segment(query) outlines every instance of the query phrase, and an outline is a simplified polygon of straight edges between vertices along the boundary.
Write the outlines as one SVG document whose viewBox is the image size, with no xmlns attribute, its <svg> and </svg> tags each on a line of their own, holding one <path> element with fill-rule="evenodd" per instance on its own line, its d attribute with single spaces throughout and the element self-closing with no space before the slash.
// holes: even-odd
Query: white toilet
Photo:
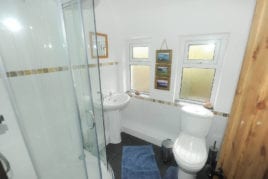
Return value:
<svg viewBox="0 0 268 179">
<path fill-rule="evenodd" d="M 173 146 L 173 151 L 175 159 L 179 167 L 178 175 L 178 179 L 196 179 L 196 173 L 201 170 L 204 166 L 206 162 L 208 155 L 206 144 L 206 137 L 209 131 L 211 124 L 213 116 L 214 116 L 212 112 L 205 108 L 201 106 L 195 105 L 189 105 L 182 107 L 181 120 L 181 131 Z"/>
</svg>

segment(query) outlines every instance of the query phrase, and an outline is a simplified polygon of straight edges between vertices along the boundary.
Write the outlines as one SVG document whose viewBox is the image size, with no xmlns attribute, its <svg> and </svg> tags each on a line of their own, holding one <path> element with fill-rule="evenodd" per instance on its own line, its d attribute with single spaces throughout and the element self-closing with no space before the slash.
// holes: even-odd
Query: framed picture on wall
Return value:
<svg viewBox="0 0 268 179">
<path fill-rule="evenodd" d="M 170 75 L 171 69 L 170 71 L 171 66 L 167 64 L 156 64 L 155 70 L 157 78 L 158 77 L 169 77 Z"/>
<path fill-rule="evenodd" d="M 172 50 L 156 50 L 156 63 L 164 63 L 171 64 L 172 56 Z"/>
<path fill-rule="evenodd" d="M 170 79 L 168 78 L 156 78 L 155 81 L 155 89 L 168 90 L 169 90 L 170 86 Z"/>
<path fill-rule="evenodd" d="M 91 57 L 94 58 L 108 58 L 108 39 L 107 34 L 100 33 L 96 33 L 90 32 L 90 41 Z"/>
</svg>

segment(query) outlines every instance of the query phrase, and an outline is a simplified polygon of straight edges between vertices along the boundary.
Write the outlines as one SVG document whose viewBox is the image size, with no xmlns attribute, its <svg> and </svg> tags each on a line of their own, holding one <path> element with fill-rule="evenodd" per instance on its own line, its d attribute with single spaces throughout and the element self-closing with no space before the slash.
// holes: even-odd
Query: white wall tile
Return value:
<svg viewBox="0 0 268 179">
<path fill-rule="evenodd" d="M 63 42 L 64 44 L 62 29 L 57 3 L 52 1 L 18 1 L 10 2 L 6 1 L 1 3 L 0 12 L 0 19 L 4 20 L 7 18 L 12 18 L 17 20 L 21 24 L 22 28 L 19 32 L 10 32 L 4 27 L 0 28 L 0 36 L 2 40 L 0 44 L 0 50 L 8 71 L 31 69 L 66 65 L 65 52 L 66 44 L 63 48 Z"/>
<path fill-rule="evenodd" d="M 151 138 L 151 142 L 153 142 L 157 144 L 161 144 L 161 141 L 167 138 L 176 139 L 180 133 L 181 111 L 180 107 L 175 107 L 157 103 L 155 103 L 139 99 L 132 98 L 130 102 L 122 111 L 122 127 L 134 131 L 133 135 L 144 138 L 146 140 L 146 136 Z M 220 116 L 214 116 L 211 127 L 207 137 L 207 147 L 213 145 L 214 141 L 217 140 L 217 147 L 219 148 L 222 142 L 227 122 L 227 118 Z"/>
<path fill-rule="evenodd" d="M 153 131 L 159 134 L 158 138 L 159 137 L 163 139 L 170 138 L 175 139 L 179 135 L 180 129 L 180 110 L 179 108 L 151 102 L 138 99 L 132 98 L 130 102 L 122 111 L 122 123 L 123 127 L 124 127 L 139 131 L 139 129 L 135 129 L 135 126 L 129 126 L 129 124 L 137 124 L 136 127 L 142 127 L 144 135 L 148 135 L 154 137 L 151 132 Z"/>
<path fill-rule="evenodd" d="M 6 120 L 2 123 L 8 126 L 8 130 L 5 134 L 0 134 L 0 152 L 4 154 L 9 161 L 10 162 L 13 176 L 13 179 L 19 179 L 24 178 L 31 179 L 35 179 L 37 178 L 30 159 L 18 126 L 15 115 L 13 112 L 13 109 L 10 102 L 9 97 L 6 90 L 4 86 L 3 80 L 0 80 L 0 114 L 3 114 Z"/>
<path fill-rule="evenodd" d="M 117 77 L 118 69 L 118 65 L 110 65 L 108 66 L 104 66 L 100 68 L 100 73 L 102 89 L 104 91 L 118 92 L 118 81 Z"/>
<path fill-rule="evenodd" d="M 55 178 L 59 174 L 52 175 L 53 173 L 52 169 L 54 170 L 68 162 L 72 168 L 72 162 L 80 161 L 80 173 L 83 173 L 83 163 L 82 161 L 78 159 L 82 151 L 78 121 L 78 115 L 76 109 L 71 77 L 68 71 L 64 72 L 60 72 L 47 74 L 18 77 L 10 79 L 18 107 L 20 111 L 20 119 L 24 125 L 25 130 L 29 146 L 39 173 L 42 177 L 46 176 L 48 171 L 50 171 L 50 178 Z M 66 176 L 65 172 L 61 172 L 61 178 Z"/>
<path fill-rule="evenodd" d="M 216 142 L 216 147 L 219 148 L 220 148 L 223 141 L 223 138 L 225 133 L 225 129 L 227 125 L 228 119 L 227 117 L 219 116 L 215 116 L 212 122 L 212 125 L 208 134 L 207 138 L 207 142 L 208 146 L 212 146 L 214 143 L 215 140 Z"/>
</svg>

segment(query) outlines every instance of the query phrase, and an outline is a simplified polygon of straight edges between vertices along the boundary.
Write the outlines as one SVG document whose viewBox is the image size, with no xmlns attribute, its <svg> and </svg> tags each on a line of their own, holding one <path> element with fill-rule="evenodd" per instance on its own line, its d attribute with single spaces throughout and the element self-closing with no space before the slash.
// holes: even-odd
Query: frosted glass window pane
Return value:
<svg viewBox="0 0 268 179">
<path fill-rule="evenodd" d="M 213 60 L 214 56 L 215 48 L 215 44 L 203 44 L 201 45 L 191 45 L 189 46 L 188 57 L 189 60 Z"/>
<path fill-rule="evenodd" d="M 143 92 L 149 92 L 150 80 L 150 66 L 140 65 L 131 65 L 131 89 L 137 90 Z"/>
<path fill-rule="evenodd" d="M 145 59 L 149 58 L 149 48 L 147 47 L 133 47 L 132 52 L 134 60 L 135 59 Z"/>
<path fill-rule="evenodd" d="M 202 101 L 209 100 L 211 96 L 211 92 L 213 84 L 215 69 L 210 69 L 190 68 L 183 68 L 183 73 L 181 86 L 180 97 L 181 98 L 185 99 L 190 100 Z"/>
</svg>

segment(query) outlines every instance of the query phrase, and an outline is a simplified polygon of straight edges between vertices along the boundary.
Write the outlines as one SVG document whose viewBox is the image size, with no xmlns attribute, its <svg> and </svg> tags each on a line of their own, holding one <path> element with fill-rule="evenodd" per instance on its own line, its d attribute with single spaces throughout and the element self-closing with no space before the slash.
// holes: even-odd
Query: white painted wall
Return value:
<svg viewBox="0 0 268 179">
<path fill-rule="evenodd" d="M 150 55 L 152 57 L 151 90 L 150 97 L 167 101 L 174 101 L 177 73 L 180 67 L 182 54 L 180 53 L 181 41 L 182 36 L 189 35 L 197 35 L 218 34 L 225 33 L 229 35 L 227 45 L 223 59 L 223 64 L 220 72 L 219 85 L 216 94 L 215 101 L 212 102 L 216 111 L 229 113 L 230 111 L 239 75 L 248 36 L 256 0 L 239 0 L 235 1 L 229 0 L 224 1 L 218 0 L 169 0 L 165 1 L 157 0 L 119 0 L 115 1 L 107 0 L 103 0 L 98 3 L 96 13 L 97 25 L 102 31 L 106 31 L 110 37 L 110 49 L 116 48 L 115 58 L 121 60 L 119 71 L 119 89 L 123 91 L 127 90 L 128 78 L 129 73 L 128 68 L 128 40 L 138 38 L 151 38 L 152 48 Z M 123 126 L 123 130 L 159 144 L 159 139 L 163 139 L 169 137 L 174 137 L 179 133 L 180 113 L 180 109 L 172 107 L 136 99 L 131 99 L 130 103 L 122 112 Z M 155 52 L 160 46 L 164 39 L 167 39 L 168 47 L 173 50 L 173 58 L 171 80 L 171 91 L 160 91 L 153 88 Z M 209 146 L 216 139 L 220 144 L 227 121 L 226 117 L 215 117 L 212 127 L 207 139 Z M 108 79 L 102 78 L 102 82 Z M 119 48 L 121 52 L 117 53 Z"/>
<path fill-rule="evenodd" d="M 109 32 L 109 36 L 117 38 L 120 31 L 119 39 L 110 38 L 111 48 L 118 48 L 122 49 L 121 53 L 116 53 L 117 57 L 122 61 L 122 64 L 127 64 L 128 56 L 126 53 L 126 44 L 122 44 L 121 39 L 126 40 L 139 37 L 148 37 L 152 39 L 152 47 L 151 56 L 153 61 L 152 68 L 154 69 L 155 50 L 159 49 L 163 40 L 166 39 L 170 49 L 173 49 L 173 64 L 171 82 L 171 92 L 155 90 L 152 84 L 151 96 L 160 99 L 172 101 L 173 99 L 176 77 L 179 63 L 182 59 L 179 53 L 180 43 L 181 36 L 188 35 L 223 33 L 229 34 L 229 37 L 226 52 L 224 56 L 219 86 L 214 104 L 215 110 L 223 112 L 229 113 L 231 106 L 238 78 L 247 40 L 252 17 L 255 4 L 255 0 L 249 0 L 245 1 L 241 0 L 235 1 L 206 0 L 202 1 L 171 0 L 165 1 L 155 0 L 139 1 L 127 0 L 121 0 L 115 1 L 103 0 L 97 7 L 96 13 L 97 27 L 101 26 L 101 28 Z M 123 68 L 122 76 L 128 75 Z M 152 70 L 152 79 L 154 79 L 154 70 Z"/>
<path fill-rule="evenodd" d="M 114 11 L 114 6 L 115 6 L 114 2 L 113 2 L 109 0 L 101 0 L 96 7 L 95 10 L 96 28 L 97 32 L 104 33 L 108 35 L 109 56 L 107 59 L 100 59 L 100 63 L 108 60 L 112 60 L 121 61 L 122 57 L 123 57 L 122 53 L 123 41 L 124 37 L 122 36 L 122 32 L 124 24 L 122 22 L 120 18 L 118 18 L 118 13 Z"/>
<path fill-rule="evenodd" d="M 123 37 L 121 34 L 122 28 L 123 30 L 123 25 L 119 18 L 117 18 L 117 14 L 113 10 L 113 4 L 107 3 L 109 1 L 105 0 L 100 0 L 102 1 L 99 1 L 95 9 L 96 28 L 97 32 L 107 34 L 108 36 L 108 50 L 109 54 L 108 58 L 100 59 L 99 61 L 100 63 L 113 62 L 120 62 L 123 58 Z M 121 83 L 122 79 L 122 74 L 119 74 L 121 63 L 118 64 L 120 65 L 106 66 L 100 69 L 102 89 L 104 92 L 108 91 L 115 92 L 122 91 L 119 87 Z"/>
</svg>

